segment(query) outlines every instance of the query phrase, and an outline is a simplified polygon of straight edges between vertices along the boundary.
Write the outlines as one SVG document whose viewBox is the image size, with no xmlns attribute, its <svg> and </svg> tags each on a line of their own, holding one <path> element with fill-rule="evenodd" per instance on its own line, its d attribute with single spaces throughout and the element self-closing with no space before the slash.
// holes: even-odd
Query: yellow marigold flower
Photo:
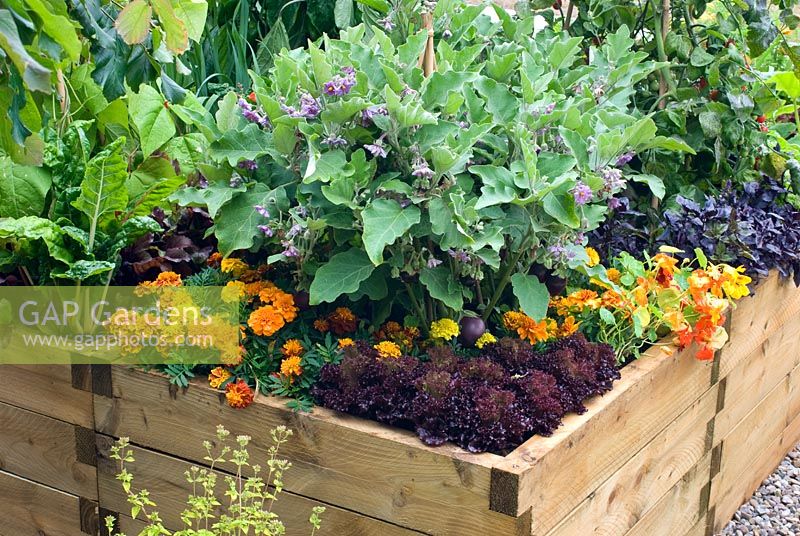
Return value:
<svg viewBox="0 0 800 536">
<path fill-rule="evenodd" d="M 226 368 L 222 367 L 217 367 L 212 369 L 208 377 L 208 381 L 211 388 L 217 389 L 226 381 L 231 377 L 231 373 Z"/>
<path fill-rule="evenodd" d="M 281 349 L 282 354 L 287 357 L 294 356 L 300 356 L 304 352 L 304 348 L 301 342 L 297 339 L 288 339 L 283 345 Z"/>
<path fill-rule="evenodd" d="M 301 356 L 290 356 L 282 360 L 280 368 L 280 373 L 284 376 L 288 377 L 299 376 L 302 374 L 303 370 L 301 363 Z"/>
<path fill-rule="evenodd" d="M 342 338 L 338 340 L 338 345 L 339 349 L 343 349 L 350 346 L 354 346 L 355 343 L 354 343 L 353 339 L 349 338 Z"/>
<path fill-rule="evenodd" d="M 223 273 L 227 273 L 236 278 L 240 277 L 243 273 L 249 270 L 249 266 L 245 262 L 240 259 L 236 258 L 227 258 L 222 260 L 220 264 L 220 268 Z"/>
<path fill-rule="evenodd" d="M 586 246 L 585 251 L 587 255 L 588 259 L 587 266 L 592 267 L 597 266 L 600 262 L 600 258 L 598 252 L 594 248 Z"/>
<path fill-rule="evenodd" d="M 294 303 L 294 299 L 292 295 L 284 292 L 281 292 L 276 295 L 272 301 L 272 306 L 274 307 L 287 323 L 296 319 L 298 310 Z"/>
<path fill-rule="evenodd" d="M 496 337 L 490 333 L 491 332 L 486 331 L 476 340 L 475 345 L 478 349 L 483 349 L 485 345 L 489 344 L 493 344 L 497 342 Z"/>
<path fill-rule="evenodd" d="M 614 268 L 609 268 L 606 272 L 608 279 L 612 282 L 616 284 L 619 284 L 621 276 L 621 272 L 618 269 Z"/>
<path fill-rule="evenodd" d="M 228 403 L 231 407 L 239 409 L 247 407 L 253 402 L 254 396 L 253 391 L 246 382 L 240 379 L 240 380 L 228 384 L 226 388 L 226 398 Z"/>
<path fill-rule="evenodd" d="M 379 355 L 383 358 L 389 358 L 394 359 L 399 358 L 402 354 L 400 347 L 396 343 L 389 341 L 382 341 L 372 347 L 378 351 Z"/>
<path fill-rule="evenodd" d="M 283 327 L 285 323 L 283 316 L 271 305 L 267 305 L 259 308 L 252 312 L 248 320 L 248 324 L 256 335 L 265 336 L 271 336 Z"/>
<path fill-rule="evenodd" d="M 222 300 L 228 303 L 239 301 L 246 294 L 244 282 L 239 281 L 231 281 L 226 284 L 221 293 Z"/>
<path fill-rule="evenodd" d="M 324 318 L 322 319 L 316 319 L 313 323 L 314 328 L 318 331 L 322 333 L 327 333 L 330 329 L 329 322 Z"/>
<path fill-rule="evenodd" d="M 569 336 L 573 334 L 578 330 L 580 323 L 572 316 L 567 316 L 564 320 L 559 330 L 559 336 L 564 337 Z"/>
<path fill-rule="evenodd" d="M 451 319 L 447 318 L 432 322 L 430 329 L 430 334 L 432 338 L 446 340 L 450 340 L 458 336 L 460 332 L 458 324 Z"/>
</svg>

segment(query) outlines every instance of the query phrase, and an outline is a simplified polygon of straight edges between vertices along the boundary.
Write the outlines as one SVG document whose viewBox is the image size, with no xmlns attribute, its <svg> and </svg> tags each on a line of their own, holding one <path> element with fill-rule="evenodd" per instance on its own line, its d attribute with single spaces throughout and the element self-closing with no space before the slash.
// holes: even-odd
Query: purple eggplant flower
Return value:
<svg viewBox="0 0 800 536">
<path fill-rule="evenodd" d="M 337 135 L 332 134 L 322 140 L 321 144 L 326 146 L 332 149 L 346 147 L 348 143 L 345 139 Z"/>
<path fill-rule="evenodd" d="M 302 205 L 298 205 L 296 208 L 296 212 L 297 214 L 300 218 L 304 218 L 308 215 L 308 211 L 306 207 Z"/>
<path fill-rule="evenodd" d="M 442 264 L 444 262 L 441 260 L 437 259 L 433 257 L 430 257 L 427 262 L 427 267 L 432 269 Z"/>
<path fill-rule="evenodd" d="M 578 181 L 576 185 L 572 188 L 571 192 L 575 201 L 576 205 L 584 205 L 592 201 L 593 196 L 593 192 L 591 188 L 587 185 L 581 181 Z"/>
<path fill-rule="evenodd" d="M 237 173 L 233 173 L 233 174 L 229 182 L 229 186 L 232 188 L 237 188 L 243 184 L 243 180 L 242 176 Z"/>
<path fill-rule="evenodd" d="M 544 114 L 548 115 L 552 113 L 555 109 L 556 105 L 555 103 L 550 103 L 545 107 Z"/>
<path fill-rule="evenodd" d="M 470 260 L 470 255 L 466 252 L 462 250 L 458 250 L 448 249 L 448 253 L 451 257 L 460 262 L 468 263 Z"/>
<path fill-rule="evenodd" d="M 254 160 L 245 159 L 238 162 L 237 167 L 244 170 L 251 171 L 258 169 L 258 163 Z"/>
<path fill-rule="evenodd" d="M 622 167 L 627 164 L 632 160 L 635 155 L 634 151 L 629 151 L 618 157 L 615 163 L 615 167 Z"/>
<path fill-rule="evenodd" d="M 611 193 L 615 193 L 625 187 L 626 183 L 621 170 L 617 168 L 606 167 L 599 172 L 604 182 L 603 190 Z"/>
<path fill-rule="evenodd" d="M 386 158 L 388 152 L 379 139 L 373 144 L 368 144 L 364 145 L 364 148 L 371 153 L 372 156 L 378 158 Z"/>
<path fill-rule="evenodd" d="M 377 20 L 377 23 L 381 25 L 385 31 L 390 32 L 394 30 L 395 26 L 395 25 L 391 18 L 391 15 L 388 16 L 382 19 Z"/>
<path fill-rule="evenodd" d="M 300 99 L 300 108 L 299 112 L 303 118 L 313 119 L 320 115 L 321 109 L 319 102 L 311 95 L 305 92 Z"/>
<path fill-rule="evenodd" d="M 293 224 L 287 233 L 287 237 L 289 238 L 293 238 L 302 232 L 302 227 L 298 224 Z"/>
<path fill-rule="evenodd" d="M 428 162 L 423 158 L 419 158 L 414 167 L 411 175 L 422 178 L 431 178 L 434 176 L 434 172 L 429 166 Z"/>
<path fill-rule="evenodd" d="M 254 210 L 263 217 L 265 218 L 269 218 L 270 214 L 267 208 L 261 205 L 254 205 Z"/>
<path fill-rule="evenodd" d="M 340 75 L 337 75 L 323 85 L 323 92 L 329 96 L 343 96 L 348 94 L 356 83 L 355 76 L 355 70 L 351 67 L 343 67 L 341 71 L 344 76 Z"/>
<path fill-rule="evenodd" d="M 418 92 L 407 85 L 401 92 L 400 95 L 401 98 L 404 98 L 408 96 L 416 96 Z"/>
<path fill-rule="evenodd" d="M 285 248 L 281 255 L 283 255 L 290 258 L 295 257 L 299 257 L 300 253 L 298 249 L 294 246 L 292 242 L 285 240 L 281 242 L 283 247 Z"/>
<path fill-rule="evenodd" d="M 260 225 L 257 227 L 259 231 L 261 231 L 265 236 L 269 237 L 273 237 L 274 233 L 271 227 L 267 225 Z"/>
<path fill-rule="evenodd" d="M 377 106 L 371 106 L 361 112 L 361 121 L 364 126 L 369 126 L 373 124 L 373 118 L 378 115 L 383 116 L 388 116 L 388 111 L 386 107 L 382 105 Z"/>
</svg>

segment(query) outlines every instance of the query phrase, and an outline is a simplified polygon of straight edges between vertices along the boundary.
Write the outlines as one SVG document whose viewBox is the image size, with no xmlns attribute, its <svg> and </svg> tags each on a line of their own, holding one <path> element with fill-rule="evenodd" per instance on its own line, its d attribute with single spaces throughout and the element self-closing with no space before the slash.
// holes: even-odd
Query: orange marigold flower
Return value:
<svg viewBox="0 0 800 536">
<path fill-rule="evenodd" d="M 549 326 L 545 319 L 539 322 L 534 321 L 532 318 L 525 316 L 525 318 L 521 325 L 516 330 L 520 339 L 527 340 L 532 344 L 545 341 L 550 338 Z"/>
<path fill-rule="evenodd" d="M 564 337 L 569 336 L 573 334 L 578 330 L 580 323 L 572 316 L 567 316 L 564 320 L 559 330 L 559 336 Z"/>
<path fill-rule="evenodd" d="M 290 294 L 283 292 L 278 293 L 272 301 L 272 305 L 279 313 L 287 323 L 296 319 L 298 310 L 294 302 L 294 297 Z"/>
<path fill-rule="evenodd" d="M 357 326 L 357 319 L 353 312 L 348 307 L 339 307 L 327 318 L 331 329 L 336 335 L 343 335 L 354 332 Z"/>
<path fill-rule="evenodd" d="M 271 336 L 283 327 L 285 323 L 283 316 L 271 305 L 265 305 L 253 311 L 248 319 L 248 325 L 256 335 L 265 336 Z"/>
<path fill-rule="evenodd" d="M 614 268 L 609 268 L 606 272 L 606 274 L 609 280 L 617 285 L 620 281 L 621 275 L 621 273 L 618 269 Z"/>
<path fill-rule="evenodd" d="M 211 388 L 217 389 L 226 381 L 231 377 L 231 374 L 226 368 L 218 366 L 210 371 L 208 378 L 208 381 Z"/>
<path fill-rule="evenodd" d="M 274 301 L 276 297 L 283 293 L 283 291 L 270 282 L 269 284 L 265 285 L 262 289 L 258 294 L 260 300 L 265 303 L 270 303 Z"/>
<path fill-rule="evenodd" d="M 396 343 L 389 341 L 382 341 L 372 347 L 378 351 L 379 355 L 384 358 L 389 358 L 394 359 L 399 358 L 402 354 L 400 347 Z"/>
<path fill-rule="evenodd" d="M 239 365 L 243 362 L 246 351 L 245 347 L 241 343 L 238 347 L 238 351 L 234 353 L 225 351 L 221 352 L 222 362 L 230 366 L 234 366 Z"/>
<path fill-rule="evenodd" d="M 516 331 L 529 317 L 523 313 L 516 311 L 509 311 L 503 314 L 503 323 L 505 328 L 510 331 Z"/>
<path fill-rule="evenodd" d="M 236 278 L 240 277 L 243 273 L 249 270 L 249 266 L 245 262 L 240 259 L 236 258 L 227 258 L 222 260 L 220 264 L 220 268 L 223 273 L 227 273 Z"/>
<path fill-rule="evenodd" d="M 320 319 L 316 319 L 313 323 L 314 328 L 318 331 L 322 333 L 327 333 L 330 329 L 329 323 L 327 319 L 322 318 Z"/>
<path fill-rule="evenodd" d="M 300 376 L 303 371 L 301 364 L 301 357 L 296 355 L 287 357 L 281 361 L 280 371 L 282 375 L 287 377 Z"/>
<path fill-rule="evenodd" d="M 353 339 L 349 338 L 342 338 L 338 340 L 338 345 L 339 349 L 343 349 L 350 346 L 354 346 L 355 343 L 354 343 Z"/>
<path fill-rule="evenodd" d="M 282 354 L 287 357 L 294 356 L 300 356 L 304 352 L 304 348 L 301 342 L 297 339 L 288 339 L 283 345 L 281 349 Z"/>
<path fill-rule="evenodd" d="M 181 286 L 182 282 L 181 275 L 171 271 L 167 271 L 159 274 L 154 283 L 156 287 L 167 286 Z"/>
<path fill-rule="evenodd" d="M 576 307 L 582 309 L 588 308 L 592 309 L 596 309 L 601 306 L 601 302 L 596 291 L 589 289 L 581 289 L 570 294 L 564 301 L 565 304 L 570 307 Z"/>
<path fill-rule="evenodd" d="M 223 259 L 222 254 L 218 252 L 214 252 L 208 257 L 207 262 L 208 267 L 218 267 Z"/>
<path fill-rule="evenodd" d="M 239 409 L 247 407 L 253 402 L 254 394 L 252 390 L 246 382 L 240 379 L 235 382 L 229 383 L 226 388 L 226 398 L 227 402 L 231 407 Z"/>
<path fill-rule="evenodd" d="M 248 269 L 243 272 L 239 277 L 239 279 L 246 283 L 252 283 L 257 281 L 260 279 L 262 274 L 257 270 L 252 269 Z"/>
</svg>

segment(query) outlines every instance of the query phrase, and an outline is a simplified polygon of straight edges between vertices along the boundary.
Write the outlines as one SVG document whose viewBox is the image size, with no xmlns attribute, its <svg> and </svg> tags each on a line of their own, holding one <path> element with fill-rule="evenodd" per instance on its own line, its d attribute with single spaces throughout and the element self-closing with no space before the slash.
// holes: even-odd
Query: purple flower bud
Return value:
<svg viewBox="0 0 800 536">
<path fill-rule="evenodd" d="M 258 163 L 254 160 L 250 160 L 246 159 L 238 162 L 237 167 L 244 170 L 251 171 L 258 169 Z"/>
<path fill-rule="evenodd" d="M 432 269 L 442 264 L 444 262 L 433 257 L 430 257 L 427 262 L 427 267 Z"/>
<path fill-rule="evenodd" d="M 364 145 L 364 148 L 371 153 L 373 157 L 380 158 L 386 158 L 388 152 L 386 148 L 382 144 L 379 140 L 372 144 L 368 144 Z"/>
<path fill-rule="evenodd" d="M 265 236 L 269 237 L 273 237 L 274 233 L 270 226 L 266 225 L 260 225 L 257 227 L 259 231 L 261 231 Z"/>
<path fill-rule="evenodd" d="M 614 197 L 607 199 L 607 204 L 609 208 L 609 209 L 614 210 L 618 209 L 622 204 L 620 200 L 620 199 Z"/>
<path fill-rule="evenodd" d="M 308 212 L 305 206 L 299 204 L 296 208 L 296 212 L 299 217 L 304 218 L 307 216 Z"/>
<path fill-rule="evenodd" d="M 445 29 L 442 35 L 444 39 L 449 39 L 453 36 L 452 32 L 448 29 Z"/>
<path fill-rule="evenodd" d="M 424 178 L 430 178 L 434 176 L 434 172 L 429 166 L 427 162 L 424 158 L 420 158 L 415 164 L 412 174 L 414 176 Z"/>
<path fill-rule="evenodd" d="M 302 232 L 302 227 L 298 224 L 293 224 L 287 233 L 287 238 L 292 238 L 296 236 L 301 232 Z"/>
<path fill-rule="evenodd" d="M 378 106 L 371 106 L 361 112 L 361 121 L 364 126 L 369 126 L 373 124 L 373 118 L 378 115 L 383 116 L 388 116 L 388 111 L 386 107 L 382 105 Z"/>
<path fill-rule="evenodd" d="M 587 185 L 581 181 L 578 181 L 576 185 L 572 188 L 571 192 L 575 201 L 576 205 L 584 205 L 588 203 L 592 200 L 593 196 L 593 192 L 591 188 Z"/>
<path fill-rule="evenodd" d="M 470 124 L 466 121 L 459 121 L 458 124 L 459 127 L 463 129 L 465 129 L 469 128 Z"/>
<path fill-rule="evenodd" d="M 554 110 L 556 106 L 556 104 L 554 103 L 549 103 L 545 108 L 544 113 L 547 114 L 551 114 Z"/>
<path fill-rule="evenodd" d="M 416 96 L 418 92 L 408 86 L 406 86 L 401 92 L 399 97 L 404 98 L 408 96 Z"/>
<path fill-rule="evenodd" d="M 617 160 L 615 164 L 616 167 L 622 167 L 627 164 L 632 160 L 635 155 L 634 151 L 629 151 L 620 156 Z"/>
<path fill-rule="evenodd" d="M 466 252 L 462 250 L 457 251 L 452 249 L 448 249 L 448 254 L 453 258 L 458 261 L 466 263 L 470 261 L 470 255 Z"/>
<path fill-rule="evenodd" d="M 234 173 L 231 178 L 229 182 L 229 186 L 232 188 L 237 188 L 242 185 L 243 181 L 243 178 L 238 173 Z"/>
<path fill-rule="evenodd" d="M 625 187 L 626 183 L 623 177 L 622 171 L 620 169 L 607 167 L 600 170 L 600 175 L 604 181 L 604 185 L 603 190 L 612 194 L 620 190 Z"/>
<path fill-rule="evenodd" d="M 336 148 L 345 147 L 348 145 L 348 142 L 343 138 L 337 135 L 332 134 L 322 140 L 321 144 L 326 146 L 332 149 Z"/>
<path fill-rule="evenodd" d="M 281 255 L 283 255 L 290 258 L 294 257 L 298 257 L 300 254 L 299 250 L 295 247 L 291 241 L 285 240 L 281 242 L 283 247 L 285 248 Z"/>
<path fill-rule="evenodd" d="M 268 209 L 261 205 L 256 205 L 253 207 L 255 211 L 263 217 L 268 218 L 270 217 L 270 213 L 269 213 Z"/>
<path fill-rule="evenodd" d="M 197 182 L 197 187 L 203 189 L 207 188 L 209 184 L 207 179 L 204 175 L 200 174 L 199 175 Z"/>
<path fill-rule="evenodd" d="M 320 115 L 321 109 L 319 102 L 311 95 L 305 92 L 300 99 L 300 108 L 299 112 L 300 116 L 309 119 L 313 119 Z"/>
<path fill-rule="evenodd" d="M 390 32 L 395 28 L 395 25 L 391 19 L 391 15 L 384 18 L 377 20 L 377 23 L 381 25 L 384 29 L 385 31 Z"/>
</svg>

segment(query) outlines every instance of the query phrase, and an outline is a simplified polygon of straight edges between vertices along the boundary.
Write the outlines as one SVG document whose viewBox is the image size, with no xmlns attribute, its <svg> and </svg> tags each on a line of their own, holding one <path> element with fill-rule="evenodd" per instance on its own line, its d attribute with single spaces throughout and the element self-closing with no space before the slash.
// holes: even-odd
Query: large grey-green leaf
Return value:
<svg viewBox="0 0 800 536">
<path fill-rule="evenodd" d="M 359 288 L 360 284 L 370 276 L 375 267 L 365 252 L 358 248 L 352 248 L 347 251 L 335 255 L 325 264 L 318 268 L 310 288 L 310 304 L 315 305 L 325 302 L 334 302 L 340 295 L 356 292 Z"/>
<path fill-rule="evenodd" d="M 270 147 L 270 134 L 262 130 L 255 124 L 251 123 L 241 130 L 235 129 L 225 132 L 221 138 L 213 142 L 210 147 L 210 155 L 217 160 L 227 160 L 230 165 L 235 166 L 240 160 L 254 160 L 266 154 Z"/>
<path fill-rule="evenodd" d="M 278 211 L 276 207 L 283 209 L 288 208 L 288 200 L 285 190 L 282 186 L 272 190 L 262 183 L 256 183 L 249 191 L 235 195 L 231 201 L 220 208 L 214 227 L 214 231 L 218 241 L 219 250 L 225 257 L 238 250 L 247 250 L 254 245 L 256 236 L 260 233 L 257 226 L 264 222 L 264 217 L 253 208 L 257 205 L 263 206 L 274 213 Z"/>
<path fill-rule="evenodd" d="M 433 268 L 423 268 L 420 273 L 420 282 L 424 284 L 432 298 L 440 301 L 455 311 L 461 311 L 463 304 L 463 298 L 461 284 L 452 275 L 449 269 L 443 266 Z"/>
<path fill-rule="evenodd" d="M 477 202 L 475 208 L 479 210 L 491 206 L 508 203 L 517 198 L 517 192 L 514 186 L 514 174 L 506 168 L 492 165 L 477 165 L 469 167 L 469 171 L 477 175 L 481 178 L 483 184 L 481 188 L 482 195 Z"/>
<path fill-rule="evenodd" d="M 50 174 L 42 168 L 30 166 L 23 166 L 13 163 L 10 157 L 0 157 L 0 217 L 20 218 L 26 216 L 38 216 L 44 211 L 45 199 L 51 185 L 52 180 Z"/>
<path fill-rule="evenodd" d="M 541 282 L 536 276 L 518 273 L 511 277 L 511 281 L 514 294 L 518 299 L 523 312 L 534 320 L 538 322 L 546 316 L 548 308 L 550 295 L 546 285 Z"/>
<path fill-rule="evenodd" d="M 403 208 L 397 201 L 388 199 L 376 199 L 361 213 L 364 226 L 363 237 L 364 246 L 370 260 L 377 266 L 383 262 L 383 251 L 385 247 L 392 244 L 415 224 L 419 223 L 421 214 L 419 209 L 413 205 Z"/>
<path fill-rule="evenodd" d="M 210 184 L 205 188 L 188 187 L 179 190 L 170 196 L 169 200 L 184 206 L 203 206 L 207 207 L 209 214 L 212 218 L 216 218 L 217 214 L 222 206 L 229 202 L 235 194 L 246 191 L 246 185 L 231 186 L 226 182 L 215 182 Z"/>
<path fill-rule="evenodd" d="M 580 225 L 580 220 L 576 212 L 574 199 L 571 194 L 567 193 L 563 194 L 556 194 L 551 192 L 544 197 L 543 202 L 544 211 L 562 224 L 572 228 L 578 228 Z"/>
</svg>

